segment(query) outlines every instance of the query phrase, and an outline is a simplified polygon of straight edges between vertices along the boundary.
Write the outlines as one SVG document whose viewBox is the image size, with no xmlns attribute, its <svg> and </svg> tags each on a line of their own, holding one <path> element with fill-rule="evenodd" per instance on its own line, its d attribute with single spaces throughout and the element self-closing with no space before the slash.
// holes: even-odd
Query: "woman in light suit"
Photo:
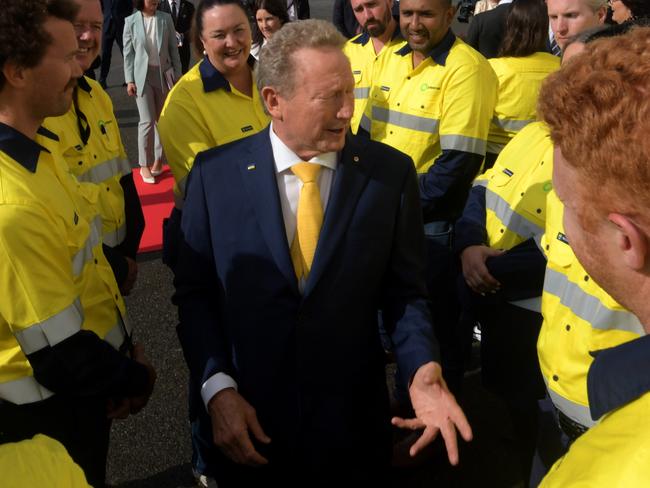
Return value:
<svg viewBox="0 0 650 488">
<path fill-rule="evenodd" d="M 126 18 L 123 37 L 125 78 L 128 96 L 135 96 L 139 114 L 138 140 L 140 173 L 144 183 L 155 183 L 155 177 L 161 173 L 163 156 L 156 125 L 167 94 L 173 84 L 181 75 L 181 66 L 173 21 L 170 14 L 157 10 L 159 0 L 135 0 L 135 6 L 138 11 Z"/>
</svg>

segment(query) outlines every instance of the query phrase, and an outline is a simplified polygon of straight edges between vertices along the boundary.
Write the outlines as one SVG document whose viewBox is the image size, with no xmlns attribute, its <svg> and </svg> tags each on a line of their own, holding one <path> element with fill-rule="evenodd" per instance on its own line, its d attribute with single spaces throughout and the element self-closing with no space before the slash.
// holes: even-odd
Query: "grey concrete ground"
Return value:
<svg viewBox="0 0 650 488">
<path fill-rule="evenodd" d="M 146 409 L 138 415 L 114 423 L 109 455 L 108 480 L 111 485 L 121 488 L 168 488 L 194 486 L 190 468 L 190 448 L 186 409 L 187 371 L 175 333 L 176 312 L 170 301 L 172 290 L 171 275 L 161 261 L 157 253 L 140 256 L 138 282 L 127 302 L 131 321 L 136 327 L 135 340 L 143 343 L 158 372 L 158 381 L 153 395 Z M 510 427 L 504 413 L 504 406 L 480 387 L 478 374 L 467 376 L 462 403 L 474 429 L 475 438 L 472 443 L 462 446 L 460 467 L 451 468 L 443 457 L 438 456 L 420 468 L 395 470 L 394 487 L 519 487 L 514 452 L 510 442 Z M 125 145 L 131 161 L 137 162 L 137 130 L 138 114 L 134 100 L 127 97 L 123 83 L 122 64 L 119 52 L 115 47 L 112 68 L 108 80 L 108 91 L 114 102 Z M 312 17 L 330 19 L 332 0 L 311 0 Z M 465 26 L 456 25 L 455 31 L 463 31 Z"/>
</svg>

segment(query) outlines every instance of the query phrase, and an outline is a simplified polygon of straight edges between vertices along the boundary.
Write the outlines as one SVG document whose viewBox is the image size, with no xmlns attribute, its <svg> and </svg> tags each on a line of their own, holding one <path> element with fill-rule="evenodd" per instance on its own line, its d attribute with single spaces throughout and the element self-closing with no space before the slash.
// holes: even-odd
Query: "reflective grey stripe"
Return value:
<svg viewBox="0 0 650 488">
<path fill-rule="evenodd" d="M 417 116 L 383 108 L 382 107 L 372 106 L 372 119 L 409 129 L 434 134 L 438 133 L 439 120 L 430 118 Z"/>
<path fill-rule="evenodd" d="M 360 127 L 367 131 L 369 134 L 371 130 L 371 122 L 369 118 L 364 113 L 361 118 L 360 123 Z"/>
<path fill-rule="evenodd" d="M 369 86 L 364 88 L 355 88 L 354 91 L 354 98 L 357 99 L 367 99 L 369 95 L 370 90 Z"/>
<path fill-rule="evenodd" d="M 508 302 L 512 305 L 531 311 L 541 313 L 541 297 L 536 297 L 532 298 L 525 299 L 512 301 Z"/>
<path fill-rule="evenodd" d="M 54 395 L 54 393 L 42 386 L 32 376 L 20 378 L 16 380 L 0 383 L 0 399 L 21 405 L 22 404 L 33 403 L 44 400 Z"/>
<path fill-rule="evenodd" d="M 130 337 L 131 332 L 131 328 L 127 320 L 123 320 L 119 311 L 117 312 L 118 316 L 117 323 L 109 330 L 104 338 L 105 341 L 112 345 L 115 349 L 119 349 L 123 343 L 126 338 L 127 333 Z"/>
<path fill-rule="evenodd" d="M 48 346 L 53 346 L 68 338 L 80 330 L 82 326 L 84 318 L 80 301 L 77 298 L 73 303 L 60 312 L 49 318 L 39 323 L 34 324 L 25 329 L 15 333 L 15 336 L 24 354 L 28 355 L 38 351 Z"/>
<path fill-rule="evenodd" d="M 533 237 L 542 233 L 544 229 L 524 217 L 513 210 L 510 206 L 508 202 L 488 188 L 486 188 L 486 208 L 492 210 L 503 224 L 509 230 L 525 238 Z"/>
<path fill-rule="evenodd" d="M 493 124 L 502 129 L 512 131 L 520 131 L 529 124 L 536 121 L 534 120 L 526 120 L 504 119 L 500 119 L 494 116 L 492 120 Z"/>
<path fill-rule="evenodd" d="M 505 149 L 505 144 L 501 144 L 488 141 L 486 145 L 486 152 L 494 154 L 500 154 L 504 147 Z"/>
<path fill-rule="evenodd" d="M 545 258 L 546 256 L 545 250 L 542 248 L 542 244 L 541 241 L 544 234 L 543 233 L 539 233 L 541 234 L 535 235 L 533 239 L 538 248 L 542 253 L 544 256 Z"/>
<path fill-rule="evenodd" d="M 589 428 L 595 425 L 597 423 L 592 420 L 589 408 L 585 406 L 576 403 L 562 396 L 548 387 L 548 382 L 546 378 L 543 378 L 547 384 L 547 390 L 552 401 L 556 408 L 566 415 L 568 417 L 582 425 Z"/>
<path fill-rule="evenodd" d="M 111 247 L 115 247 L 123 242 L 126 236 L 126 223 L 121 226 L 113 231 L 108 232 L 103 235 L 103 243 Z"/>
<path fill-rule="evenodd" d="M 619 330 L 631 332 L 640 335 L 645 335 L 645 331 L 637 317 L 628 311 L 620 310 L 613 310 L 607 307 L 596 297 L 585 292 L 576 284 L 572 282 L 562 273 L 547 267 L 544 282 L 544 291 L 560 298 L 560 302 L 566 307 L 570 309 L 572 313 L 587 322 L 594 328 L 601 330 Z"/>
<path fill-rule="evenodd" d="M 455 150 L 473 153 L 484 156 L 486 151 L 487 144 L 485 140 L 461 135 L 440 135 L 440 145 L 442 150 Z"/>
<path fill-rule="evenodd" d="M 123 175 L 130 173 L 131 169 L 129 162 L 126 160 L 118 157 L 106 161 L 91 168 L 84 173 L 78 176 L 78 180 L 84 182 L 100 183 L 118 174 Z"/>
<path fill-rule="evenodd" d="M 488 181 L 487 179 L 475 179 L 472 186 L 478 186 L 487 187 Z"/>
<path fill-rule="evenodd" d="M 94 247 L 101 243 L 101 217 L 98 217 L 93 220 L 89 226 L 90 230 L 90 233 L 83 247 L 75 255 L 72 260 L 72 268 L 73 276 L 78 276 L 83 270 L 85 263 L 93 259 L 93 251 Z"/>
</svg>

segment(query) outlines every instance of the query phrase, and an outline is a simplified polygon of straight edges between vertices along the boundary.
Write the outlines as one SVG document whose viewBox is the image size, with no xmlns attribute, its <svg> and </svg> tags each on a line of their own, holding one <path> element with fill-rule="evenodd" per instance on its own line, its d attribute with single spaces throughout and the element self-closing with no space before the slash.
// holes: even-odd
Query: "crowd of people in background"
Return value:
<svg viewBox="0 0 650 488">
<path fill-rule="evenodd" d="M 189 371 L 188 405 L 194 478 L 199 486 L 391 486 L 390 468 L 404 462 L 395 446 L 395 431 L 405 430 L 410 461 L 430 462 L 432 442 L 440 435 L 450 464 L 459 463 L 458 436 L 468 443 L 474 434 L 461 408 L 463 377 L 472 343 L 479 334 L 482 384 L 503 400 L 513 425 L 521 486 L 644 486 L 650 483 L 649 349 L 650 312 L 645 294 L 650 283 L 650 143 L 646 135 L 650 112 L 650 4 L 644 0 L 478 0 L 464 40 L 451 30 L 458 4 L 445 0 L 335 0 L 332 22 L 310 19 L 308 0 L 135 0 L 7 0 L 0 12 L 0 281 L 6 296 L 0 303 L 0 471 L 7 486 L 104 486 L 111 423 L 144 409 L 157 378 L 142 344 L 133 343 L 124 299 L 138 279 L 136 256 L 145 221 L 106 83 L 114 41 L 124 56 L 124 86 L 139 108 L 137 178 L 154 185 L 167 163 L 174 178 L 174 207 L 163 228 L 163 261 L 174 274 L 177 333 Z M 397 363 L 394 378 L 387 382 L 386 363 Z"/>
</svg>

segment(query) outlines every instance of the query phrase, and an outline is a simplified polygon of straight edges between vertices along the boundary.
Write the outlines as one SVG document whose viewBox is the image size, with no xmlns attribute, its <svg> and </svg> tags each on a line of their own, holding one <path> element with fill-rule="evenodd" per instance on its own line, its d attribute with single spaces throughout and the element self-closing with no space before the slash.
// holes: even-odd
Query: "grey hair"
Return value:
<svg viewBox="0 0 650 488">
<path fill-rule="evenodd" d="M 341 49 L 346 41 L 333 24 L 327 21 L 315 19 L 307 19 L 284 24 L 281 29 L 272 36 L 262 49 L 255 71 L 258 90 L 261 92 L 263 87 L 273 87 L 281 94 L 286 97 L 290 97 L 293 93 L 295 86 L 295 79 L 296 67 L 293 54 L 300 49 L 307 48 L 328 48 Z"/>
</svg>

